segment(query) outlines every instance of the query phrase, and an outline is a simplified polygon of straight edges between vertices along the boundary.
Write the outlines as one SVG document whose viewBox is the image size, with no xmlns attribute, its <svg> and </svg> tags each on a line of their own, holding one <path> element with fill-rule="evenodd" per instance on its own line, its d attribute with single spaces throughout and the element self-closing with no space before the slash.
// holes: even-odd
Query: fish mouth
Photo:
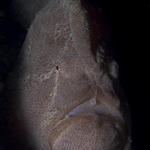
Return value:
<svg viewBox="0 0 150 150">
<path fill-rule="evenodd" d="M 112 121 L 112 118 L 108 116 L 104 115 L 100 116 L 90 116 L 86 115 L 88 116 L 78 116 L 67 118 L 62 121 L 54 128 L 50 138 L 50 144 L 53 150 L 78 150 L 103 150 L 113 148 L 112 150 L 121 150 L 119 149 L 123 146 L 124 138 L 122 133 L 122 127 L 118 127 L 120 126 L 119 122 Z M 115 125 L 118 124 L 118 126 Z"/>
</svg>

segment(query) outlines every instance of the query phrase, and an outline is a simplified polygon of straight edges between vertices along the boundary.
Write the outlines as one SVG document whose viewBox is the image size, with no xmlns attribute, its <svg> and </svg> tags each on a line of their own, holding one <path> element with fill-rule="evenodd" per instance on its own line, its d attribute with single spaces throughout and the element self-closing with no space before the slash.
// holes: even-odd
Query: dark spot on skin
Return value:
<svg viewBox="0 0 150 150">
<path fill-rule="evenodd" d="M 57 72 L 59 69 L 58 64 L 56 67 Z"/>
</svg>

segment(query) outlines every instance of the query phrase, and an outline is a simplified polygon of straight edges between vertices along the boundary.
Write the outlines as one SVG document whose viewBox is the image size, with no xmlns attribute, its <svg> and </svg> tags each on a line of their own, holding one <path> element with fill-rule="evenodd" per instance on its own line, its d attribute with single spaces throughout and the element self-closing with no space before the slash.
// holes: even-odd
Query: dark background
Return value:
<svg viewBox="0 0 150 150">
<path fill-rule="evenodd" d="M 150 2 L 138 1 L 140 2 L 127 1 L 116 2 L 103 1 L 94 0 L 91 2 L 98 7 L 102 7 L 104 10 L 106 15 L 112 24 L 112 31 L 113 44 L 115 51 L 115 58 L 119 64 L 120 72 L 120 76 L 121 84 L 123 88 L 129 104 L 131 114 L 132 126 L 132 138 L 133 142 L 132 147 L 133 150 L 146 150 L 150 149 L 149 134 L 149 122 L 150 118 L 149 113 L 149 90 L 148 92 L 149 86 L 148 80 L 149 62 L 150 58 L 148 52 L 149 52 L 150 44 L 149 38 L 150 34 L 149 30 L 150 26 L 149 19 L 150 21 Z M 0 90 L 3 86 L 5 89 L 5 83 L 7 80 L 8 73 L 11 72 L 11 68 L 12 68 L 20 49 L 26 33 L 26 30 L 22 28 L 20 24 L 15 21 L 10 8 L 10 0 L 1 0 L 0 3 Z M 8 144 L 12 145 L 11 144 L 10 139 L 5 135 L 9 135 L 9 130 L 6 131 L 8 120 L 12 119 L 6 117 L 10 115 L 8 109 L 8 102 L 3 97 L 3 93 L 1 89 L 0 91 L 0 150 L 5 150 L 9 147 Z"/>
</svg>

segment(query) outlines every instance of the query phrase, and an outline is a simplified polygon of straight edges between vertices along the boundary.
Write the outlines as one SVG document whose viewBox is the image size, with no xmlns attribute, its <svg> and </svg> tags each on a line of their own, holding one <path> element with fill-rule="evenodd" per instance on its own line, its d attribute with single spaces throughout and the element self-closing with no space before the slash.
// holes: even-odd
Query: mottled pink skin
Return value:
<svg viewBox="0 0 150 150">
<path fill-rule="evenodd" d="M 18 97 L 19 101 L 18 105 L 21 113 L 21 120 L 25 123 L 33 143 L 36 147 L 37 150 L 121 150 L 129 150 L 129 135 L 126 121 L 121 109 L 121 101 L 117 96 L 113 87 L 113 80 L 117 80 L 117 75 L 116 64 L 113 60 L 109 62 L 104 66 L 101 64 L 105 63 L 102 56 L 93 53 L 90 23 L 89 23 L 87 6 L 84 8 L 84 3 L 81 3 L 80 0 L 55 0 L 48 3 L 46 7 L 39 12 L 37 14 L 28 32 L 19 60 L 21 63 L 17 70 L 20 74 L 15 76 L 19 82 L 18 89 Z M 99 51 L 106 50 L 102 43 L 100 43 L 97 48 L 101 47 Z M 99 41 L 97 40 L 95 44 Z"/>
</svg>

